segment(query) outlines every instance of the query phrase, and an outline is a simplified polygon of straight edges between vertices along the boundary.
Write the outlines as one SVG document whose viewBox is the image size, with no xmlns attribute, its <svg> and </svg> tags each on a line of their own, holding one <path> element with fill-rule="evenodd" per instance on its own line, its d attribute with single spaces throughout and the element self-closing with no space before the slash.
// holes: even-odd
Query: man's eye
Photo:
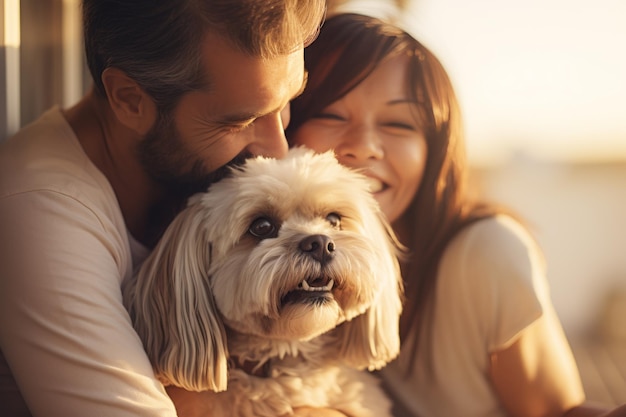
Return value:
<svg viewBox="0 0 626 417">
<path fill-rule="evenodd" d="M 266 217 L 261 217 L 254 220 L 250 226 L 248 230 L 250 234 L 257 238 L 262 239 L 275 238 L 278 234 L 278 227 L 274 221 Z"/>
<path fill-rule="evenodd" d="M 341 217 L 339 214 L 335 213 L 331 213 L 326 216 L 326 220 L 334 227 L 339 229 L 341 226 Z"/>
<path fill-rule="evenodd" d="M 232 124 L 226 125 L 226 129 L 231 133 L 237 133 L 242 131 L 252 126 L 253 122 L 245 122 L 247 123 L 236 124 Z"/>
</svg>

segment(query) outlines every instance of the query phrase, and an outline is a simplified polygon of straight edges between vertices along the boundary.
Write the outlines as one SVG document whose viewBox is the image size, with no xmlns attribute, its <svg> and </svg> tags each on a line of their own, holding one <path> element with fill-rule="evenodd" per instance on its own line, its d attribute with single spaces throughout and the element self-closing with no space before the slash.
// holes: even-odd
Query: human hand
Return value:
<svg viewBox="0 0 626 417">
<path fill-rule="evenodd" d="M 623 405 L 618 407 L 612 410 L 600 415 L 599 417 L 626 417 L 626 404 Z"/>
<path fill-rule="evenodd" d="M 339 411 L 325 408 L 300 407 L 296 409 L 295 408 L 293 416 L 302 417 L 349 417 Z M 620 416 L 609 416 L 612 417 L 622 417 Z"/>
<path fill-rule="evenodd" d="M 626 404 L 610 410 L 604 405 L 599 405 L 588 403 L 586 403 L 575 407 L 567 411 L 562 417 L 626 417 Z"/>
<path fill-rule="evenodd" d="M 220 410 L 218 406 L 221 402 L 215 400 L 216 393 L 212 391 L 194 392 L 173 386 L 167 386 L 166 390 L 176 408 L 178 417 L 215 417 L 229 415 L 225 410 Z M 301 407 L 294 409 L 293 416 L 300 417 L 349 417 L 339 411 L 325 408 Z M 606 417 L 623 417 L 620 415 L 612 415 Z"/>
<path fill-rule="evenodd" d="M 217 402 L 214 397 L 215 397 L 216 393 L 212 391 L 194 392 L 173 386 L 167 386 L 166 391 L 176 408 L 178 417 L 214 417 L 222 415 L 214 408 Z"/>
</svg>

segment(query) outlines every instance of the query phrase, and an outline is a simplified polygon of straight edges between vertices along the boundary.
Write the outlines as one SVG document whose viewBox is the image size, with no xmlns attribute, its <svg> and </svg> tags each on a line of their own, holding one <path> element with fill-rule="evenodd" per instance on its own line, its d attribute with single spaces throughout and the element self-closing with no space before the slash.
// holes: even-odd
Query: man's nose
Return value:
<svg viewBox="0 0 626 417">
<path fill-rule="evenodd" d="M 261 156 L 278 158 L 282 158 L 287 154 L 288 148 L 288 144 L 285 136 L 283 123 L 280 112 L 267 115 L 255 122 L 255 126 L 254 133 L 255 137 L 253 142 L 249 145 L 248 149 L 250 153 L 256 156 Z"/>
</svg>

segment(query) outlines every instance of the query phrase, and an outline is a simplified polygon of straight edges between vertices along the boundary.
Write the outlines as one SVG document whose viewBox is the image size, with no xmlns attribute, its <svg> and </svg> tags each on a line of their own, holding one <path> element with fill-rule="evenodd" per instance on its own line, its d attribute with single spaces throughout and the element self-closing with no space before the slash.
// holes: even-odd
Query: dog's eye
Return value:
<svg viewBox="0 0 626 417">
<path fill-rule="evenodd" d="M 263 239 L 272 238 L 276 237 L 278 233 L 278 229 L 275 223 L 269 219 L 265 217 L 260 217 L 253 221 L 249 228 L 249 233 L 258 238 Z"/>
<path fill-rule="evenodd" d="M 331 213 L 326 216 L 326 220 L 334 227 L 336 228 L 340 228 L 341 226 L 341 217 L 339 214 L 335 213 Z"/>
</svg>

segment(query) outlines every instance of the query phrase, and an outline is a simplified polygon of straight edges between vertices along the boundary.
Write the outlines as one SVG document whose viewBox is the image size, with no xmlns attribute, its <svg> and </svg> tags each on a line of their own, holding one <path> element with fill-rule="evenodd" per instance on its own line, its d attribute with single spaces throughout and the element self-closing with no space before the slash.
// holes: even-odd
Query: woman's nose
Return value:
<svg viewBox="0 0 626 417">
<path fill-rule="evenodd" d="M 358 160 L 381 159 L 384 157 L 384 152 L 383 139 L 374 127 L 367 125 L 354 127 L 347 132 L 335 148 L 335 152 L 341 157 L 353 158 Z"/>
</svg>

